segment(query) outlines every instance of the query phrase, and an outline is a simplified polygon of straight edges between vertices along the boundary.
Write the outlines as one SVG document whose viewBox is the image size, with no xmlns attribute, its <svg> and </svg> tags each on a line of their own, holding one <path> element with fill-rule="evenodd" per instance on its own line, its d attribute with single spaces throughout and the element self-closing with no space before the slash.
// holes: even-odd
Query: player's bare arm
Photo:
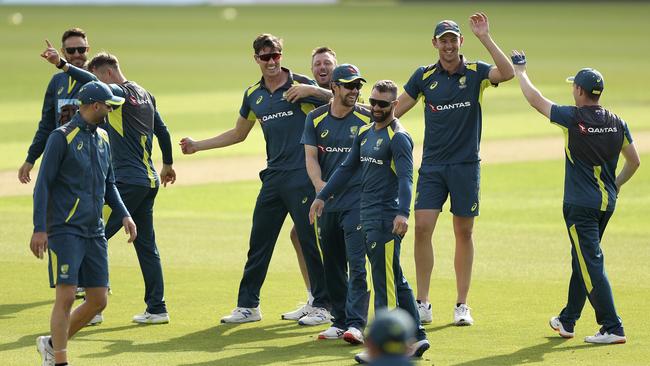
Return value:
<svg viewBox="0 0 650 366">
<path fill-rule="evenodd" d="M 513 50 L 511 57 L 516 76 L 519 80 L 520 87 L 525 97 L 531 106 L 548 118 L 550 118 L 551 108 L 554 103 L 550 100 L 544 97 L 541 93 L 532 83 L 528 77 L 526 71 L 526 60 L 524 52 Z"/>
<path fill-rule="evenodd" d="M 490 82 L 495 84 L 509 80 L 514 77 L 514 70 L 510 61 L 504 52 L 499 48 L 490 35 L 489 30 L 489 23 L 487 15 L 484 13 L 480 12 L 472 15 L 469 19 L 471 29 L 474 34 L 489 52 L 496 66 L 490 70 L 488 75 Z"/>
<path fill-rule="evenodd" d="M 411 109 L 414 107 L 418 100 L 412 98 L 408 93 L 404 92 L 397 99 L 398 102 L 395 108 L 395 117 L 400 118 Z"/>
<path fill-rule="evenodd" d="M 624 165 L 622 169 L 615 179 L 616 189 L 617 187 L 617 193 L 620 192 L 621 186 L 627 182 L 636 172 L 640 165 L 640 158 L 637 150 L 633 142 L 622 148 L 621 153 L 624 157 L 625 161 Z"/>
<path fill-rule="evenodd" d="M 325 102 L 329 101 L 333 96 L 332 92 L 330 90 L 319 87 L 319 86 L 303 84 L 299 84 L 297 85 L 293 85 L 286 93 L 285 99 L 290 102 L 294 103 L 304 98 L 309 97 L 313 97 Z"/>
<path fill-rule="evenodd" d="M 305 155 L 307 172 L 314 187 L 317 194 L 322 190 L 326 183 L 322 179 L 322 173 L 320 165 L 318 161 L 318 148 L 314 146 L 309 145 L 305 145 Z"/>
<path fill-rule="evenodd" d="M 184 137 L 179 143 L 183 154 L 192 154 L 198 151 L 220 148 L 232 145 L 244 141 L 255 124 L 255 121 L 250 121 L 243 117 L 239 116 L 236 123 L 235 127 L 221 134 L 211 138 L 197 141 L 189 137 Z"/>
</svg>

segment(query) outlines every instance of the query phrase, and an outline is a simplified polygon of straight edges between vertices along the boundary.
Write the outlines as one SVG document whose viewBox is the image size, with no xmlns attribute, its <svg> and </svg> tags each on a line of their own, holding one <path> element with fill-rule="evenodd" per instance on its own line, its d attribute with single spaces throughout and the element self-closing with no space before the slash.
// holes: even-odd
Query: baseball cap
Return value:
<svg viewBox="0 0 650 366">
<path fill-rule="evenodd" d="M 78 94 L 78 98 L 82 104 L 90 104 L 96 102 L 102 102 L 107 104 L 114 105 L 118 106 L 124 103 L 125 99 L 114 95 L 108 85 L 102 82 L 98 81 L 94 81 L 86 84 L 81 88 Z"/>
<path fill-rule="evenodd" d="M 435 28 L 434 34 L 435 38 L 439 38 L 443 35 L 447 33 L 452 33 L 460 37 L 461 34 L 460 29 L 457 23 L 451 20 L 443 20 L 438 23 Z"/>
<path fill-rule="evenodd" d="M 357 80 L 362 80 L 360 81 L 366 82 L 366 80 L 362 77 L 360 72 L 358 68 L 354 65 L 350 64 L 341 64 L 334 69 L 332 73 L 332 81 L 336 82 L 340 82 L 347 83 Z"/>
<path fill-rule="evenodd" d="M 601 94 L 604 88 L 604 78 L 600 72 L 592 68 L 583 68 L 574 76 L 569 77 L 565 80 L 570 83 L 573 83 L 592 94 L 599 95 Z"/>
<path fill-rule="evenodd" d="M 415 325 L 414 321 L 406 311 L 399 308 L 390 311 L 384 310 L 377 312 L 375 319 L 369 327 L 368 336 L 369 340 L 386 354 L 404 354 L 407 350 L 408 344 L 414 339 L 415 333 Z"/>
</svg>

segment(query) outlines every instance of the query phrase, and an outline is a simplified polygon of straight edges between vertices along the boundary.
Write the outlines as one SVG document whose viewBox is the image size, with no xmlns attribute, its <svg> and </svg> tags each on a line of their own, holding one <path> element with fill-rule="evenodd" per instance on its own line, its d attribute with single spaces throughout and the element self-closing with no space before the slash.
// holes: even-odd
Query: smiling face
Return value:
<svg viewBox="0 0 650 366">
<path fill-rule="evenodd" d="M 459 50 L 463 42 L 463 37 L 452 33 L 446 33 L 438 38 L 433 37 L 432 42 L 433 46 L 437 49 L 439 53 L 439 57 L 443 62 L 452 63 L 459 59 Z"/>
<path fill-rule="evenodd" d="M 83 67 L 87 61 L 88 49 L 88 43 L 86 39 L 82 37 L 78 36 L 71 36 L 64 41 L 61 49 L 63 57 L 71 64 L 77 67 Z M 84 52 L 79 52 L 80 49 Z"/>
<path fill-rule="evenodd" d="M 311 70 L 314 78 L 320 87 L 324 88 L 328 88 L 331 80 L 332 72 L 337 65 L 337 60 L 330 52 L 324 52 L 313 55 L 312 62 Z"/>
<path fill-rule="evenodd" d="M 271 47 L 263 47 L 258 54 L 254 55 L 254 59 L 259 66 L 263 76 L 266 77 L 276 77 L 282 72 L 281 65 L 282 54 L 277 48 Z"/>
</svg>

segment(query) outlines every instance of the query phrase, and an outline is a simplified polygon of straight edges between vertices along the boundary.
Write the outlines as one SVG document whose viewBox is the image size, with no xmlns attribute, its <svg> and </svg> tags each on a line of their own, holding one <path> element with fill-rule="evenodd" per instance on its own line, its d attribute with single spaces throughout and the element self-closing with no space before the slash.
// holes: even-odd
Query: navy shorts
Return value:
<svg viewBox="0 0 650 366">
<path fill-rule="evenodd" d="M 447 164 L 442 165 L 422 166 L 419 170 L 415 199 L 415 210 L 426 209 L 435 209 L 442 210 L 444 204 L 449 196 L 451 200 L 451 211 L 455 216 L 470 217 L 479 216 L 480 180 L 480 162 L 473 162 L 471 163 Z"/>
<path fill-rule="evenodd" d="M 87 238 L 74 235 L 63 234 L 54 236 L 48 238 L 49 275 L 50 287 L 54 288 L 58 284 L 75 285 L 81 287 L 93 288 L 94 287 L 108 287 L 109 281 L 107 241 L 105 237 L 99 237 Z"/>
</svg>

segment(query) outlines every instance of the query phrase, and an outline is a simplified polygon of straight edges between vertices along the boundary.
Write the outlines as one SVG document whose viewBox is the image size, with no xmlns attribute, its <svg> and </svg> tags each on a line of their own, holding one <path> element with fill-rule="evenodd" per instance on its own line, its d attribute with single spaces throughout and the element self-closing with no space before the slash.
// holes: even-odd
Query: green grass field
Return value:
<svg viewBox="0 0 650 366">
<path fill-rule="evenodd" d="M 0 7 L 0 67 L 3 71 L 0 92 L 0 172 L 14 172 L 23 161 L 39 117 L 43 93 L 54 68 L 38 57 L 46 38 L 58 43 L 63 30 L 76 25 L 88 30 L 93 51 L 106 50 L 119 56 L 126 75 L 154 93 L 175 141 L 187 135 L 203 139 L 233 126 L 244 89 L 260 77 L 252 58 L 251 40 L 262 31 L 277 34 L 286 39 L 284 65 L 308 75 L 311 48 L 327 43 L 337 51 L 340 61 L 357 64 L 370 82 L 388 77 L 403 85 L 416 66 L 436 62 L 430 43 L 432 28 L 440 18 L 456 19 L 467 32 L 466 17 L 478 9 L 490 15 L 492 35 L 504 50 L 524 48 L 529 58 L 531 78 L 549 98 L 561 103 L 572 103 L 564 78 L 583 66 L 597 67 L 607 78 L 603 103 L 629 122 L 632 133 L 649 130 L 646 65 L 650 50 L 643 27 L 650 5 L 621 3 L 575 4 L 503 4 L 365 5 L 314 7 L 240 7 L 235 21 L 224 20 L 221 7 L 156 8 L 84 7 Z M 474 279 L 470 299 L 477 325 L 463 329 L 450 326 L 455 291 L 451 221 L 448 212 L 443 215 L 434 239 L 436 261 L 431 292 L 435 321 L 427 327 L 432 346 L 421 365 L 506 365 L 533 364 L 556 365 L 646 365 L 650 359 L 647 307 L 650 298 L 650 242 L 647 226 L 650 209 L 650 174 L 644 166 L 623 190 L 603 243 L 617 308 L 625 323 L 629 343 L 622 346 L 596 346 L 584 344 L 581 338 L 598 330 L 591 307 L 587 304 L 574 340 L 565 341 L 553 333 L 546 323 L 565 303 L 570 267 L 570 246 L 561 214 L 563 162 L 559 161 L 489 164 L 482 167 L 482 213 L 477 223 Z M 218 319 L 232 310 L 246 254 L 253 205 L 260 183 L 256 181 L 169 187 L 158 195 L 156 210 L 157 235 L 166 278 L 166 296 L 173 323 L 165 326 L 138 326 L 130 323 L 131 316 L 143 310 L 141 275 L 134 252 L 120 233 L 110 243 L 112 295 L 102 325 L 82 330 L 68 347 L 72 365 L 272 365 L 353 365 L 352 355 L 361 349 L 339 342 L 318 342 L 315 335 L 325 327 L 305 328 L 278 318 L 304 299 L 304 290 L 285 224 L 262 294 L 262 322 L 237 326 L 218 325 Z M 38 363 L 33 339 L 48 332 L 53 293 L 47 286 L 46 263 L 33 258 L 27 246 L 31 231 L 32 199 L 27 196 L 0 197 L 0 356 L 3 363 L 15 366 Z M 485 93 L 484 140 L 510 140 L 559 135 L 559 131 L 528 107 L 513 81 Z M 229 149 L 185 157 L 174 151 L 177 162 L 218 157 L 264 154 L 261 130 L 256 127 L 247 141 Z M 409 282 L 415 286 L 412 225 L 402 250 L 402 263 Z M 402 119 L 418 144 L 423 140 L 420 106 Z M 472 59 L 490 59 L 473 35 L 467 33 L 463 52 Z M 25 17 L 21 26 L 12 25 L 6 20 L 17 11 Z"/>
</svg>

